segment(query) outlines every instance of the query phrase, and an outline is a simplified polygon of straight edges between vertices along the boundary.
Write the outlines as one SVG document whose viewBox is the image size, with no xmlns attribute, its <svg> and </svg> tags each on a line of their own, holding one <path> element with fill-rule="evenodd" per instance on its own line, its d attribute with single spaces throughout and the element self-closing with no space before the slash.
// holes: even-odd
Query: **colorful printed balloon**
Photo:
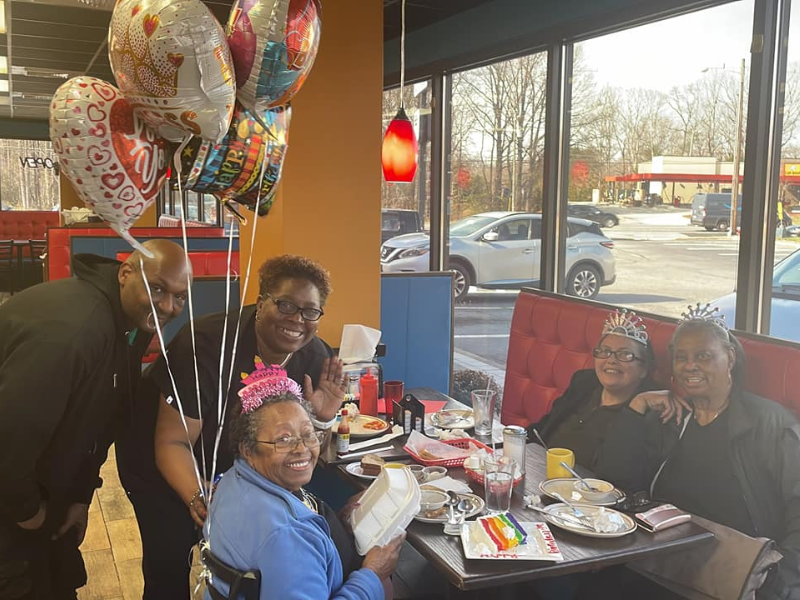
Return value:
<svg viewBox="0 0 800 600">
<path fill-rule="evenodd" d="M 208 8 L 199 0 L 118 0 L 112 15 L 109 33 L 109 59 L 118 86 L 140 116 L 161 135 L 172 141 L 178 141 L 191 134 L 216 143 L 224 136 L 229 125 L 236 93 L 232 61 L 223 29 Z"/>
<path fill-rule="evenodd" d="M 260 113 L 265 109 L 288 103 L 302 85 L 311 69 L 317 53 L 321 31 L 321 6 L 319 0 L 237 0 L 232 9 L 228 25 L 228 40 L 235 67 L 239 100 L 248 109 Z"/>
<path fill-rule="evenodd" d="M 263 216 L 269 212 L 280 180 L 287 144 L 291 110 L 289 106 L 279 107 L 265 111 L 262 124 L 252 113 L 237 103 L 229 131 L 219 145 L 192 139 L 183 151 L 181 158 L 181 176 L 184 189 L 205 193 L 212 193 L 224 201 L 234 201 L 253 209 L 258 202 L 258 214 Z M 262 164 L 264 171 L 262 179 Z"/>
<path fill-rule="evenodd" d="M 60 164 L 61 172 L 71 181 L 79 196 L 87 205 L 135 248 L 142 248 L 127 231 L 155 200 L 165 181 L 171 151 L 169 143 L 155 134 L 134 112 L 131 105 L 113 85 L 92 77 L 78 77 L 69 80 L 60 86 L 53 97 L 50 108 L 50 136 Z"/>
</svg>

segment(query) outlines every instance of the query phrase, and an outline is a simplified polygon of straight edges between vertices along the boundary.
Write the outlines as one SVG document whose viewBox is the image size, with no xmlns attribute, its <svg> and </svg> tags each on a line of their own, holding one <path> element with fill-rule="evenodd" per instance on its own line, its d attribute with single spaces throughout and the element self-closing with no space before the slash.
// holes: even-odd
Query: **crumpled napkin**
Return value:
<svg viewBox="0 0 800 600">
<path fill-rule="evenodd" d="M 449 476 L 446 476 L 423 484 L 423 485 L 428 486 L 435 487 L 444 491 L 453 491 L 457 493 L 471 493 L 472 491 L 470 487 L 465 482 L 457 480 Z"/>
<path fill-rule="evenodd" d="M 343 328 L 341 341 L 339 351 L 339 358 L 346 364 L 351 364 L 359 362 L 371 361 L 375 355 L 376 349 L 381 337 L 381 331 L 363 325 L 351 324 L 345 324 Z"/>
</svg>

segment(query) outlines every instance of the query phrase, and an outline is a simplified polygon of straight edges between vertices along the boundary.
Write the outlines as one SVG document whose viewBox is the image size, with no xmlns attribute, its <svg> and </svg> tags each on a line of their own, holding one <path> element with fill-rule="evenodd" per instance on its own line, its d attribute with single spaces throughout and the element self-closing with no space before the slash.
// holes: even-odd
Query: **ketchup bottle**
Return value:
<svg viewBox="0 0 800 600">
<path fill-rule="evenodd" d="M 346 409 L 342 409 L 341 414 L 341 419 L 337 431 L 337 454 L 343 454 L 349 452 L 350 438 L 350 429 L 349 425 L 348 412 Z"/>
<path fill-rule="evenodd" d="M 378 379 L 368 370 L 360 379 L 360 410 L 361 414 L 373 416 L 377 416 Z"/>
</svg>

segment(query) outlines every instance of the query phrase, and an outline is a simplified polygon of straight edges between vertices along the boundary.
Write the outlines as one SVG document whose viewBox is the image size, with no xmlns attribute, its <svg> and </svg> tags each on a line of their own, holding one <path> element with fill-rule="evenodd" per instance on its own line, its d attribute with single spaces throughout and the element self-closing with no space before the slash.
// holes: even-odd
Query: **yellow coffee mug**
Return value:
<svg viewBox="0 0 800 600">
<path fill-rule="evenodd" d="M 547 479 L 560 478 L 565 478 L 572 477 L 571 473 L 561 466 L 562 461 L 574 468 L 575 463 L 575 459 L 573 451 L 563 448 L 550 448 L 547 452 L 546 464 L 547 468 Z"/>
</svg>

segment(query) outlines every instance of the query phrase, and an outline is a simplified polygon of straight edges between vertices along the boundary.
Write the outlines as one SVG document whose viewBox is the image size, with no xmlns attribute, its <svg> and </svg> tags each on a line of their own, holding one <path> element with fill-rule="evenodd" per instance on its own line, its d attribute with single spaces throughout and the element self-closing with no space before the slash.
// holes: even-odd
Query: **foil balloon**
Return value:
<svg viewBox="0 0 800 600">
<path fill-rule="evenodd" d="M 59 160 L 61 171 L 72 183 L 80 198 L 89 206 L 121 236 L 137 249 L 144 250 L 129 233 L 131 226 L 156 199 L 159 191 L 165 182 L 170 154 L 170 144 L 155 134 L 133 111 L 131 105 L 113 85 L 92 77 L 77 77 L 67 81 L 57 89 L 50 106 L 50 137 Z"/>
<path fill-rule="evenodd" d="M 183 187 L 188 190 L 214 194 L 222 200 L 237 202 L 255 210 L 262 216 L 269 212 L 280 180 L 287 146 L 291 109 L 288 105 L 266 110 L 259 119 L 241 105 L 237 104 L 228 133 L 218 145 L 193 139 L 184 149 L 181 156 L 181 175 Z"/>
<path fill-rule="evenodd" d="M 236 93 L 232 61 L 223 29 L 208 8 L 199 0 L 119 0 L 114 8 L 109 29 L 109 59 L 117 84 L 138 114 L 161 135 L 172 141 L 178 141 L 191 134 L 216 143 L 226 134 L 231 117 Z"/>
<path fill-rule="evenodd" d="M 319 0 L 237 0 L 230 14 L 228 26 L 228 40 L 235 67 L 239 99 L 245 107 L 260 114 L 263 110 L 289 102 L 302 85 L 313 65 L 319 44 L 321 29 L 321 6 Z"/>
</svg>

